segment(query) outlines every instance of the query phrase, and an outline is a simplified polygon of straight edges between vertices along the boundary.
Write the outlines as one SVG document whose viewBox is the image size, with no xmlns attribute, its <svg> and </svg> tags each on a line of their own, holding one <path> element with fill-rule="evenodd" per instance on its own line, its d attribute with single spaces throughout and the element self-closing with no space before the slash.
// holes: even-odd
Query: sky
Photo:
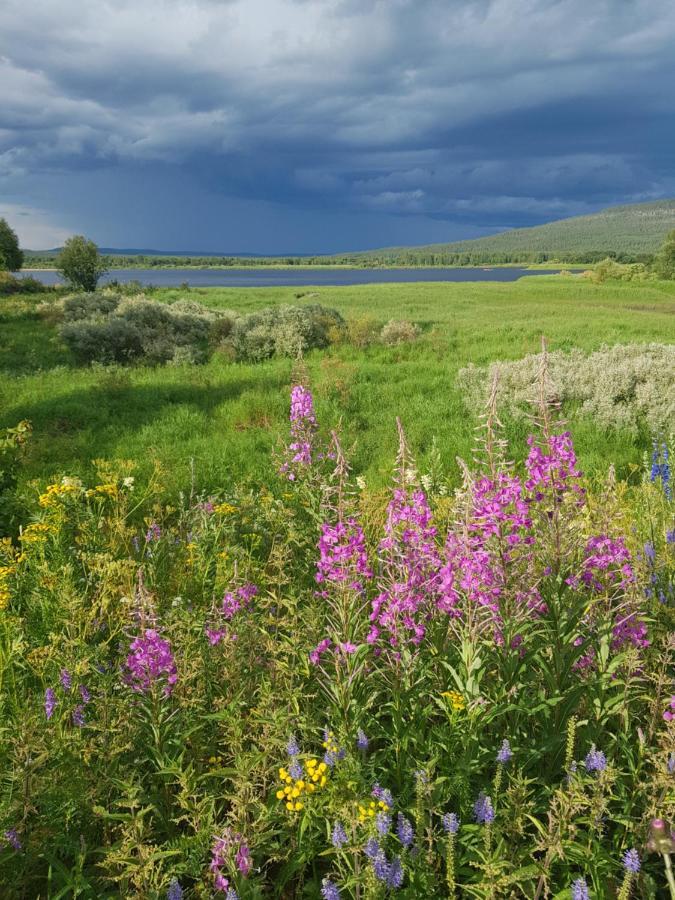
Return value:
<svg viewBox="0 0 675 900">
<path fill-rule="evenodd" d="M 102 246 L 207 252 L 314 253 L 457 240 L 590 212 L 609 205 L 675 197 L 675 2 L 671 0 L 29 0 L 1 0 L 0 5 L 0 216 L 8 219 L 27 249 L 58 247 L 71 234 L 82 232 Z"/>
</svg>

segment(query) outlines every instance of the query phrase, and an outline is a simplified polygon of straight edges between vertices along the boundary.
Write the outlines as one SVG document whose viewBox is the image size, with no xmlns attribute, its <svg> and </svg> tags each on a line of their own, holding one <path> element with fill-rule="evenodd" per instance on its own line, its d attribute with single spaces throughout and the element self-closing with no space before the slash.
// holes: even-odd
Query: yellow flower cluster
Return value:
<svg viewBox="0 0 675 900">
<path fill-rule="evenodd" d="M 324 749 L 328 752 L 334 754 L 338 754 L 339 748 L 335 740 L 334 732 L 328 732 L 325 740 L 322 745 Z"/>
<path fill-rule="evenodd" d="M 101 496 L 104 497 L 116 497 L 118 494 L 118 486 L 114 483 L 106 483 L 97 485 L 92 489 L 87 490 L 87 497 Z"/>
<path fill-rule="evenodd" d="M 286 809 L 290 812 L 297 812 L 305 808 L 302 799 L 303 793 L 312 793 L 318 788 L 326 786 L 328 768 L 325 762 L 319 762 L 315 759 L 309 759 L 305 764 L 306 778 L 294 779 L 285 768 L 279 768 L 279 777 L 283 786 L 276 793 L 277 799 L 285 802 Z"/>
<path fill-rule="evenodd" d="M 370 818 L 374 818 L 378 811 L 378 810 L 389 811 L 389 807 L 382 799 L 376 803 L 374 800 L 369 801 L 367 807 L 357 802 L 358 814 L 358 820 L 361 824 L 365 822 Z"/>
<path fill-rule="evenodd" d="M 45 542 L 54 529 L 50 523 L 34 523 L 27 526 L 20 534 L 20 539 L 23 544 L 35 544 Z"/>
<path fill-rule="evenodd" d="M 443 692 L 441 696 L 448 698 L 452 707 L 453 711 L 460 711 L 467 707 L 463 695 L 456 691 L 452 690 L 450 691 Z"/>
<path fill-rule="evenodd" d="M 214 513 L 222 515 L 230 515 L 236 512 L 236 507 L 226 502 L 224 502 L 213 507 Z"/>
<path fill-rule="evenodd" d="M 10 598 L 10 593 L 8 583 L 10 576 L 14 574 L 17 568 L 13 566 L 6 566 L 0 565 L 0 611 L 6 609 Z"/>
<path fill-rule="evenodd" d="M 48 485 L 44 493 L 39 496 L 39 505 L 43 508 L 57 508 L 61 499 L 67 496 L 79 493 L 81 489 L 80 485 L 73 481 L 63 481 L 65 482 L 52 484 Z"/>
</svg>

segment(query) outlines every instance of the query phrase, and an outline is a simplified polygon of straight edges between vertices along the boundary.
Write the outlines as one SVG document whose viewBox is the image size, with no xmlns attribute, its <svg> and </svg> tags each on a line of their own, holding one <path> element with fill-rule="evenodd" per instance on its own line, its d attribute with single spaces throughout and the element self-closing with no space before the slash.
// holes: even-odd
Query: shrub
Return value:
<svg viewBox="0 0 675 900">
<path fill-rule="evenodd" d="M 71 322 L 89 319 L 105 318 L 116 310 L 120 302 L 120 296 L 115 292 L 103 290 L 94 292 L 74 294 L 65 298 L 61 303 L 64 321 Z"/>
<path fill-rule="evenodd" d="M 419 337 L 420 330 L 417 325 L 406 320 L 395 320 L 393 319 L 384 325 L 380 333 L 380 339 L 383 344 L 390 346 L 394 346 L 402 343 L 413 342 Z"/>
<path fill-rule="evenodd" d="M 380 324 L 374 317 L 363 315 L 349 320 L 347 327 L 347 341 L 359 349 L 364 349 L 370 346 L 377 341 L 380 331 Z"/>
<path fill-rule="evenodd" d="M 261 361 L 276 354 L 298 358 L 310 350 L 326 348 L 337 330 L 344 331 L 345 325 L 342 316 L 335 310 L 316 305 L 304 307 L 284 306 L 265 309 L 237 319 L 233 327 L 231 340 L 237 360 Z"/>
<path fill-rule="evenodd" d="M 30 277 L 17 277 L 8 272 L 0 271 L 0 295 L 43 293 L 51 290 L 37 279 Z"/>
<path fill-rule="evenodd" d="M 178 303 L 167 305 L 148 300 L 143 294 L 132 297 L 121 297 L 113 292 L 104 291 L 73 296 L 63 303 L 65 323 L 60 330 L 61 336 L 80 362 L 125 363 L 137 361 L 159 364 L 177 360 L 197 362 L 206 358 L 210 332 L 214 322 L 218 320 L 218 313 L 192 303 Z"/>
<path fill-rule="evenodd" d="M 643 280 L 649 277 L 645 265 L 639 263 L 633 264 L 622 264 L 613 259 L 608 257 L 597 264 L 592 270 L 588 270 L 585 274 L 590 280 L 596 283 L 600 283 L 610 280 L 620 280 L 624 281 Z"/>
<path fill-rule="evenodd" d="M 568 353 L 559 351 L 548 354 L 549 378 L 549 401 L 575 407 L 581 415 L 592 416 L 601 427 L 636 430 L 642 423 L 657 431 L 675 429 L 675 396 L 671 388 L 675 380 L 675 345 L 651 343 L 607 346 L 589 354 L 576 349 Z M 476 411 L 484 408 L 494 377 L 498 375 L 497 398 L 498 405 L 516 417 L 525 418 L 538 390 L 537 378 L 541 363 L 541 354 L 534 354 L 513 362 L 495 362 L 485 369 L 471 365 L 459 371 L 458 382 L 468 405 Z"/>
</svg>

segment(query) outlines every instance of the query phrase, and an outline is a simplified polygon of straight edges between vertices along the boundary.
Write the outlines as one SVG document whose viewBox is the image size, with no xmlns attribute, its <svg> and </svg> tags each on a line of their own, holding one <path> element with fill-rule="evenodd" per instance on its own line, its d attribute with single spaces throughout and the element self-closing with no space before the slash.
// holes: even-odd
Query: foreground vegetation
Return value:
<svg viewBox="0 0 675 900">
<path fill-rule="evenodd" d="M 92 479 L 62 477 L 38 489 L 15 539 L 0 543 L 0 702 L 2 706 L 0 878 L 6 898 L 306 898 L 599 897 L 675 897 L 670 862 L 675 817 L 674 538 L 669 463 L 659 443 L 651 466 L 633 489 L 617 482 L 612 470 L 601 479 L 582 478 L 570 435 L 557 427 L 543 403 L 531 439 L 513 446 L 519 464 L 509 465 L 492 405 L 473 469 L 464 467 L 461 489 L 453 494 L 443 470 L 418 468 L 400 425 L 397 451 L 385 460 L 394 470 L 393 489 L 378 495 L 353 481 L 339 439 L 320 424 L 301 370 L 290 404 L 290 432 L 274 460 L 264 459 L 262 481 L 215 492 L 166 496 L 161 469 L 142 487 L 131 462 L 99 463 Z M 540 369 L 541 397 L 548 395 L 545 363 Z"/>
</svg>

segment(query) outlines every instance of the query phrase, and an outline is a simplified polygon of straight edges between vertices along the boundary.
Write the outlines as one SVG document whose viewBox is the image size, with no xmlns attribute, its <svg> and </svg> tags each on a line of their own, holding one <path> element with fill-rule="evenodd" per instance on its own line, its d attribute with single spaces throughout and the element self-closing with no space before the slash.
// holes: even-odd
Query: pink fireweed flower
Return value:
<svg viewBox="0 0 675 900">
<path fill-rule="evenodd" d="M 372 572 L 369 566 L 363 530 L 353 517 L 344 521 L 340 521 L 335 524 L 325 523 L 321 524 L 321 533 L 318 545 L 320 556 L 315 577 L 317 583 L 322 584 L 328 582 L 335 584 L 346 584 L 355 591 L 363 590 L 363 581 L 372 578 Z"/>
<path fill-rule="evenodd" d="M 376 644 L 384 631 L 391 647 L 397 647 L 403 639 L 415 645 L 420 644 L 426 632 L 426 622 L 432 611 L 440 583 L 440 558 L 435 542 L 436 530 L 432 523 L 432 514 L 424 491 L 396 488 L 388 507 L 384 538 L 380 542 L 379 551 L 383 572 L 379 584 L 380 591 L 372 602 L 370 620 L 372 625 L 366 641 Z"/>
<path fill-rule="evenodd" d="M 670 699 L 668 707 L 663 714 L 663 719 L 668 722 L 675 720 L 675 694 Z"/>
<path fill-rule="evenodd" d="M 206 624 L 205 631 L 210 644 L 214 646 L 230 635 L 229 630 L 222 621 L 230 624 L 237 614 L 250 607 L 254 597 L 258 595 L 258 587 L 251 583 L 246 583 L 238 587 L 232 588 L 224 593 L 220 608 L 216 610 L 215 621 Z"/>
<path fill-rule="evenodd" d="M 319 665 L 322 655 L 328 651 L 331 646 L 332 641 L 328 638 L 324 638 L 310 653 L 309 656 L 310 662 L 314 665 Z"/>
<path fill-rule="evenodd" d="M 526 466 L 529 477 L 525 485 L 527 489 L 533 493 L 535 501 L 543 499 L 545 490 L 552 489 L 558 501 L 562 494 L 571 489 L 582 498 L 584 492 L 577 482 L 582 473 L 577 467 L 577 461 L 570 432 L 565 432 L 558 435 L 549 435 L 545 447 L 537 446 L 535 437 L 531 435 L 527 440 L 530 449 L 526 462 Z"/>
<path fill-rule="evenodd" d="M 285 475 L 289 480 L 294 481 L 302 470 L 311 466 L 315 455 L 315 440 L 318 426 L 314 410 L 312 393 L 302 385 L 295 385 L 291 391 L 290 420 L 290 441 L 286 449 L 286 458 L 280 468 L 280 473 Z"/>
<path fill-rule="evenodd" d="M 230 828 L 225 828 L 221 837 L 215 837 L 211 852 L 211 860 L 209 868 L 214 877 L 214 886 L 216 890 L 225 893 L 230 889 L 230 882 L 225 873 L 235 867 L 246 878 L 252 869 L 252 860 L 250 851 L 241 834 L 233 832 Z"/>
<path fill-rule="evenodd" d="M 149 693 L 156 684 L 164 683 L 163 692 L 166 697 L 170 695 L 177 680 L 177 671 L 170 643 L 161 637 L 155 629 L 146 629 L 143 634 L 135 638 L 130 645 L 130 652 L 126 660 L 127 671 L 124 677 L 125 682 L 135 691 L 141 693 Z"/>
</svg>

